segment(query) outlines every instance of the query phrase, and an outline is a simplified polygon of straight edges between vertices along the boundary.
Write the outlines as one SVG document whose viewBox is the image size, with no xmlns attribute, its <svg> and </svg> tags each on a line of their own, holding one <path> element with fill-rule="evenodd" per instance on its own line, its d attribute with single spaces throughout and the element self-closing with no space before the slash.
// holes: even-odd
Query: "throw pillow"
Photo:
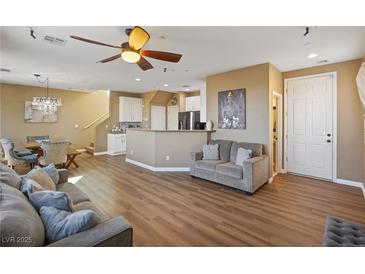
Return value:
<svg viewBox="0 0 365 274">
<path fill-rule="evenodd" d="M 21 181 L 21 177 L 17 175 L 17 173 L 13 170 L 5 165 L 1 163 L 0 164 L 0 182 L 8 185 L 15 188 L 19 189 L 20 187 Z"/>
<path fill-rule="evenodd" d="M 29 200 L 30 202 L 37 211 L 39 211 L 42 206 L 54 207 L 55 208 L 66 211 L 71 212 L 72 210 L 72 202 L 68 194 L 64 193 L 65 192 L 49 191 L 45 190 L 43 191 L 38 191 L 33 193 L 29 193 Z"/>
<path fill-rule="evenodd" d="M 243 166 L 243 162 L 248 159 L 252 157 L 252 150 L 250 150 L 242 148 L 238 148 L 237 156 L 236 159 L 236 163 L 234 164 L 238 165 Z"/>
<path fill-rule="evenodd" d="M 99 218 L 95 212 L 91 210 L 82 210 L 72 213 L 51 207 L 42 206 L 40 210 L 40 214 L 45 227 L 46 235 L 46 239 L 49 243 L 57 241 L 67 237 L 74 234 L 87 230 L 97 225 L 99 221 Z"/>
<path fill-rule="evenodd" d="M 51 178 L 47 173 L 47 172 L 40 168 L 34 168 L 36 169 L 32 169 L 25 177 L 31 179 L 35 181 L 39 184 L 45 189 L 55 191 L 56 189 L 56 188 L 55 184 Z"/>
<path fill-rule="evenodd" d="M 58 184 L 59 180 L 59 174 L 57 169 L 54 163 L 52 163 L 42 169 L 51 177 L 51 178 L 55 184 L 56 185 Z"/>
<path fill-rule="evenodd" d="M 21 185 L 20 190 L 25 196 L 29 198 L 29 194 L 34 193 L 32 192 L 41 191 L 45 189 L 39 184 L 33 180 L 28 178 L 23 177 L 21 181 Z"/>
<path fill-rule="evenodd" d="M 203 145 L 203 160 L 219 160 L 219 144 L 211 145 L 205 145 L 207 144 Z"/>
</svg>

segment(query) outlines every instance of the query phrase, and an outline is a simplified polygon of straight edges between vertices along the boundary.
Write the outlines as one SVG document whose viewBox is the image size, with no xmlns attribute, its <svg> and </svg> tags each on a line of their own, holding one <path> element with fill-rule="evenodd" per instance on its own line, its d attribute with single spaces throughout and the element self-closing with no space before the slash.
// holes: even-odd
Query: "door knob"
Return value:
<svg viewBox="0 0 365 274">
<path fill-rule="evenodd" d="M 327 139 L 327 143 L 331 143 L 331 140 L 329 139 Z"/>
</svg>

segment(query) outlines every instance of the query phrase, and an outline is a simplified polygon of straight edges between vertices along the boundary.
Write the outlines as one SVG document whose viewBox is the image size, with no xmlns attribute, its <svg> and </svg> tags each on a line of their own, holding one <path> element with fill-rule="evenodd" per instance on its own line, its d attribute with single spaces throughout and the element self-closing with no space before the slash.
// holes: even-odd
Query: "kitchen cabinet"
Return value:
<svg viewBox="0 0 365 274">
<path fill-rule="evenodd" d="M 126 152 L 126 134 L 114 134 L 110 133 L 108 134 L 107 135 L 107 151 L 109 155 L 118 155 L 125 154 Z"/>
<path fill-rule="evenodd" d="M 142 122 L 142 100 L 141 98 L 137 98 L 121 96 L 120 98 L 119 96 L 119 121 L 122 122 Z"/>
</svg>

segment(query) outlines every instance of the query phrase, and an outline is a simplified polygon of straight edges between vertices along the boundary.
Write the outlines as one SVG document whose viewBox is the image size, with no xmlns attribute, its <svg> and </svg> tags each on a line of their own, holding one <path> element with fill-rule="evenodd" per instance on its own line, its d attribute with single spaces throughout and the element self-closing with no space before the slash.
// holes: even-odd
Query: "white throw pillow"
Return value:
<svg viewBox="0 0 365 274">
<path fill-rule="evenodd" d="M 238 148 L 238 150 L 236 160 L 236 165 L 238 165 L 243 166 L 243 162 L 248 159 L 252 157 L 252 150 L 242 148 Z"/>
<path fill-rule="evenodd" d="M 207 144 L 203 145 L 203 160 L 219 160 L 219 144 L 211 145 L 205 145 Z"/>
</svg>

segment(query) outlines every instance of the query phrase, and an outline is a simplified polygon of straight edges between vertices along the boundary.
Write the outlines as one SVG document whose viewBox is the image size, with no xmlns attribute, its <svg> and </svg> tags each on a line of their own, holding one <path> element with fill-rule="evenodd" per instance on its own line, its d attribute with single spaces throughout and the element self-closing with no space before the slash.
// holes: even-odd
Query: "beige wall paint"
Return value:
<svg viewBox="0 0 365 274">
<path fill-rule="evenodd" d="M 26 86 L 1 84 L 1 129 L 2 137 L 9 137 L 15 141 L 16 146 L 20 147 L 25 140 L 27 135 L 48 135 L 57 140 L 70 140 L 75 148 L 83 148 L 95 139 L 95 128 L 91 127 L 85 130 L 83 127 L 108 111 L 109 105 L 107 92 L 103 91 L 88 93 L 54 89 L 49 90 L 50 95 L 61 99 L 63 104 L 58 111 L 59 119 L 57 123 L 24 123 L 24 101 L 30 101 L 35 96 L 42 96 L 46 95 L 46 89 L 44 88 Z M 78 124 L 79 128 L 73 127 Z"/>
<path fill-rule="evenodd" d="M 123 96 L 139 98 L 142 96 L 139 94 L 132 93 L 117 91 L 113 91 L 110 93 L 109 104 L 110 107 L 109 112 L 109 117 L 96 126 L 95 141 L 95 152 L 103 152 L 107 150 L 107 133 L 111 132 L 113 125 L 118 126 L 119 124 L 119 96 Z"/>
<path fill-rule="evenodd" d="M 361 63 L 361 59 L 350 61 L 292 71 L 283 73 L 284 79 L 328 72 L 337 72 L 337 148 L 337 178 L 363 182 L 364 180 L 364 154 L 363 156 L 364 125 L 359 97 L 355 81 L 355 79 Z"/>
<path fill-rule="evenodd" d="M 207 143 L 210 133 L 206 132 L 190 132 L 188 131 L 182 132 L 138 130 L 127 130 L 127 158 L 145 164 L 155 167 L 190 167 L 191 163 L 191 152 L 200 151 L 203 145 Z M 166 160 L 166 156 L 170 156 L 170 160 Z"/>
<path fill-rule="evenodd" d="M 270 86 L 269 79 L 269 74 L 270 64 L 262 64 L 237 70 L 210 76 L 206 78 L 207 96 L 207 120 L 212 120 L 214 123 L 214 128 L 217 131 L 211 135 L 213 139 L 224 139 L 245 142 L 254 142 L 264 144 L 266 154 L 270 153 L 269 148 L 269 90 Z M 246 88 L 246 130 L 227 130 L 218 128 L 218 92 L 228 90 Z"/>
</svg>

